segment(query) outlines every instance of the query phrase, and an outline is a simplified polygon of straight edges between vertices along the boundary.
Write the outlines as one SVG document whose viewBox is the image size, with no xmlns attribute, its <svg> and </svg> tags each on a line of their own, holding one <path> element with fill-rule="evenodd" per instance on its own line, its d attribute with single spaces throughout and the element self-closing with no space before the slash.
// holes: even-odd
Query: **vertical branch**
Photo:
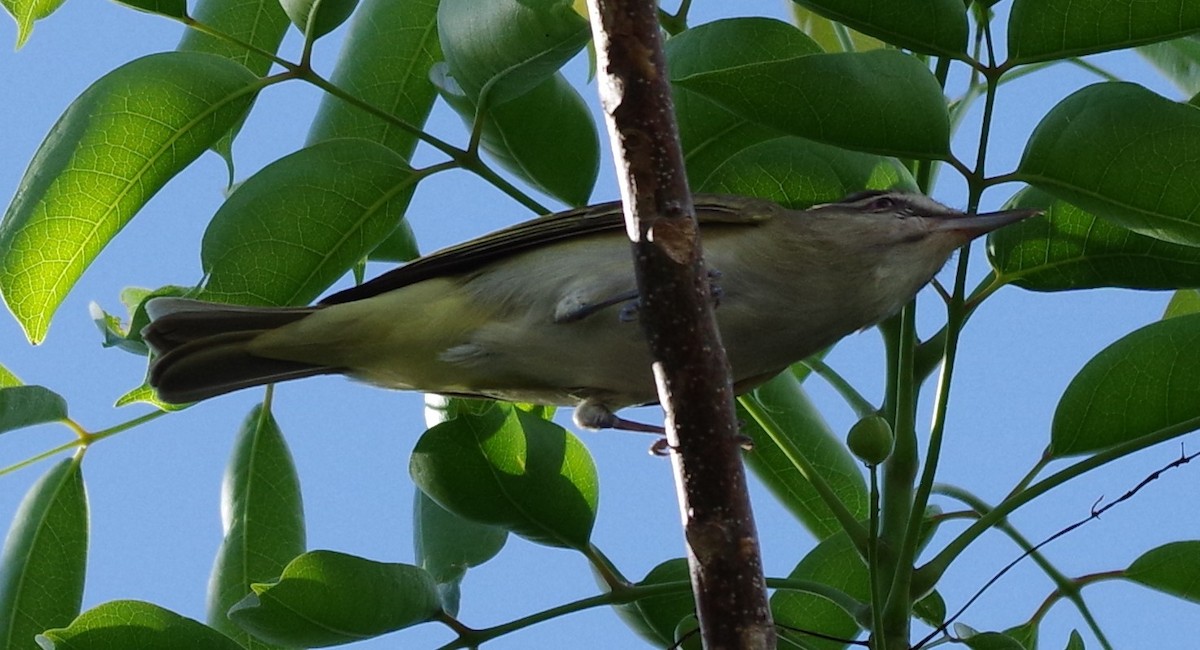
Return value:
<svg viewBox="0 0 1200 650">
<path fill-rule="evenodd" d="M 775 642 L 757 537 L 745 482 L 728 364 L 714 318 L 707 271 L 702 258 L 697 221 L 685 174 L 654 0 L 588 0 L 598 60 L 599 90 L 616 162 L 640 294 L 639 318 L 649 343 L 661 402 L 664 407 L 702 636 L 707 648 L 774 648 Z"/>
</svg>

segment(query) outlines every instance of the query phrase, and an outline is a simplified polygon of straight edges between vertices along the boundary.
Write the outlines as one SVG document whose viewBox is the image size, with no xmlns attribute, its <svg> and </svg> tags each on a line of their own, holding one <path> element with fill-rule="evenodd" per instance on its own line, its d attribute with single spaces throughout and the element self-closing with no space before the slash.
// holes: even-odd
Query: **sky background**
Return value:
<svg viewBox="0 0 1200 650">
<path fill-rule="evenodd" d="M 263 391 L 250 390 L 203 403 L 94 445 L 84 464 L 93 524 L 84 608 L 115 599 L 144 599 L 203 621 L 206 581 L 220 540 L 219 491 L 233 436 Z M 1115 339 L 1159 317 L 1170 294 L 1107 290 L 1046 295 L 1006 287 L 983 306 L 964 335 L 940 477 L 995 503 L 1036 461 L 1046 443 L 1055 404 L 1069 380 L 1088 359 Z M 143 379 L 145 359 L 102 346 L 87 309 L 92 300 L 120 314 L 119 291 L 126 286 L 192 285 L 200 280 L 199 240 L 221 200 L 226 168 L 217 156 L 208 153 L 172 181 L 105 250 L 60 308 L 45 344 L 31 348 L 11 316 L 0 314 L 0 362 L 28 383 L 45 385 L 66 397 L 72 417 L 94 431 L 145 413 L 144 405 L 113 409 L 112 402 Z M 387 392 L 328 376 L 278 387 L 274 411 L 292 449 L 302 482 L 310 549 L 332 549 L 385 561 L 411 562 L 411 482 L 407 476 L 408 454 L 424 427 L 421 395 Z M 0 197 L 8 202 L 38 144 L 69 102 L 102 74 L 141 55 L 175 48 L 183 29 L 174 23 L 111 3 L 75 0 L 38 25 L 24 49 L 14 54 L 15 25 L 0 22 L 0 134 Z M 682 555 L 683 547 L 669 462 L 646 454 L 649 438 L 633 434 L 584 432 L 580 435 L 595 457 L 601 482 L 600 510 L 594 542 L 635 580 L 662 560 Z M 1195 468 L 1170 471 L 1134 499 L 1045 550 L 1068 576 L 1118 569 L 1162 542 L 1200 537 L 1200 517 L 1189 499 L 1199 487 Z M 485 627 L 597 592 L 584 559 L 573 552 L 539 547 L 513 536 L 499 557 L 467 574 L 460 617 L 469 626 Z M 467 174 L 449 172 L 421 183 L 408 215 L 423 250 L 432 250 L 531 216 L 522 207 Z M 1116 648 L 1193 648 L 1200 633 L 1195 607 L 1131 584 L 1112 582 L 1090 587 L 1083 593 Z M 1173 441 L 1049 493 L 1011 518 L 1030 539 L 1039 540 L 1085 516 L 1099 498 L 1113 499 L 1179 455 L 1180 444 Z M 302 145 L 320 96 L 316 90 L 295 82 L 268 88 L 235 145 L 239 179 Z M 1037 119 L 1072 89 L 1097 79 L 1069 66 L 1059 66 L 1008 85 L 1001 94 L 990 172 L 1010 171 Z M 579 648 L 639 647 L 640 641 L 607 609 L 561 618 L 489 644 L 488 648 L 526 648 L 565 644 Z M 962 620 L 979 629 L 1002 629 L 1026 620 L 1053 587 L 1028 561 L 991 589 Z M 785 575 L 813 542 L 756 482 L 754 500 L 768 575 Z M 990 534 L 963 556 L 940 588 L 952 611 L 1019 551 L 1005 539 Z M 882 386 L 882 348 L 877 333 L 870 331 L 846 339 L 827 360 L 877 402 Z M 42 426 L 0 437 L 0 465 L 7 465 L 71 439 L 62 426 Z M 696 1 L 693 25 L 732 13 L 785 16 L 786 3 L 774 0 Z M 1131 53 L 1115 53 L 1089 59 L 1175 99 L 1180 95 Z M 8 524 L 24 492 L 51 464 L 45 462 L 0 479 L 0 521 Z M 451 638 L 440 626 L 426 625 L 353 646 L 357 648 L 433 647 Z M 1059 603 L 1042 626 L 1042 648 L 1063 648 L 1071 628 L 1084 628 L 1076 611 Z M 840 437 L 854 420 L 852 412 L 817 379 L 805 384 Z M 429 128 L 457 144 L 466 141 L 459 119 L 439 104 Z M 950 172 L 943 173 L 934 196 L 961 208 L 966 187 Z M 317 70 L 331 71 L 343 29 L 317 43 Z M 954 150 L 963 159 L 972 159 L 979 110 L 969 116 Z M 605 154 L 593 201 L 616 198 L 611 161 Z M 943 314 L 935 295 L 923 293 L 922 331 L 929 334 Z M 995 208 L 1017 188 L 1003 185 L 985 196 L 985 208 Z M 293 28 L 281 49 L 285 56 L 297 58 L 302 40 Z M 980 243 L 971 259 L 976 278 L 987 270 Z M 584 80 L 586 64 L 580 57 L 567 70 L 574 81 Z M 594 105 L 595 86 L 582 91 Z M 658 418 L 653 409 L 633 417 Z"/>
</svg>

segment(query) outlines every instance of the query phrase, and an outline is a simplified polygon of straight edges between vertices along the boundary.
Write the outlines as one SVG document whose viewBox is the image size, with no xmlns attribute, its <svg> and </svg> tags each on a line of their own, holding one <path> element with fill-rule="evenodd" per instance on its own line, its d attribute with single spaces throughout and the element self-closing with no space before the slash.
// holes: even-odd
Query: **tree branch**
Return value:
<svg viewBox="0 0 1200 650">
<path fill-rule="evenodd" d="M 640 299 L 639 318 L 650 346 L 673 459 L 701 633 L 706 648 L 775 648 L 775 634 L 767 601 L 758 542 L 745 482 L 728 362 L 718 334 L 694 209 L 683 164 L 654 0 L 588 0 L 597 53 L 600 95 L 612 144 L 635 262 Z"/>
</svg>

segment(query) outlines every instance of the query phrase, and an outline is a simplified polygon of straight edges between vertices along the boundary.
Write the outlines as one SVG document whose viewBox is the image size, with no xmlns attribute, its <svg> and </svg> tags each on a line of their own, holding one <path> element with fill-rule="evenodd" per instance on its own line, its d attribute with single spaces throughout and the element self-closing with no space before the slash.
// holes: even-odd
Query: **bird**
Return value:
<svg viewBox="0 0 1200 650">
<path fill-rule="evenodd" d="M 141 333 L 151 350 L 148 381 L 163 402 L 182 405 L 257 385 L 333 373 L 389 388 L 550 405 L 574 406 L 574 424 L 583 429 L 621 428 L 660 431 L 616 415 L 621 408 L 658 402 L 650 353 L 637 319 L 638 292 L 619 200 L 541 217 L 426 255 L 308 307 L 264 307 L 223 304 L 187 298 L 158 297 L 145 305 L 151 321 Z M 736 395 L 752 389 L 799 361 L 898 312 L 943 267 L 956 250 L 979 236 L 1038 213 L 1035 209 L 968 215 L 921 194 L 897 190 L 870 190 L 798 211 L 755 197 L 697 194 L 693 201 L 702 239 L 703 255 L 719 297 L 715 312 Z"/>
</svg>

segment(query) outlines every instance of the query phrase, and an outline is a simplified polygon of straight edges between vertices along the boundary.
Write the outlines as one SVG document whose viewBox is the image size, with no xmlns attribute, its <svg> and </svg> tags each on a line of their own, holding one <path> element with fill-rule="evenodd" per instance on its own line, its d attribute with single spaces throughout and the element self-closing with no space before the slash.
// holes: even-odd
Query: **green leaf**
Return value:
<svg viewBox="0 0 1200 650">
<path fill-rule="evenodd" d="M 241 646 L 221 633 L 195 621 L 150 603 L 130 600 L 120 600 L 105 603 L 89 610 L 78 617 L 68 627 L 49 630 L 37 639 L 42 650 L 145 649 L 186 648 L 190 650 L 241 650 Z"/>
<path fill-rule="evenodd" d="M 0 389 L 0 433 L 45 423 L 60 421 L 67 419 L 67 405 L 65 399 L 56 393 L 41 386 L 32 386 L 18 385 Z"/>
<path fill-rule="evenodd" d="M 1077 630 L 1072 630 L 1065 650 L 1085 650 L 1085 646 L 1082 637 Z"/>
<path fill-rule="evenodd" d="M 437 584 L 443 608 L 452 615 L 458 614 L 459 584 L 469 568 L 480 565 L 496 556 L 507 541 L 508 532 L 500 528 L 467 520 L 444 509 L 418 489 L 414 495 L 414 555 L 420 567 L 428 572 Z"/>
<path fill-rule="evenodd" d="M 221 511 L 224 535 L 209 581 L 207 611 L 208 624 L 236 640 L 246 648 L 268 648 L 230 620 L 226 613 L 251 591 L 251 585 L 275 579 L 291 561 L 305 551 L 305 525 L 299 481 L 290 451 L 273 415 L 260 404 L 249 413 L 240 430 L 223 482 Z"/>
<path fill-rule="evenodd" d="M 339 138 L 364 138 L 385 146 L 409 161 L 417 144 L 415 131 L 423 126 L 438 95 L 429 76 L 430 67 L 443 56 L 437 33 L 438 0 L 410 0 L 406 2 L 387 0 L 366 0 L 355 14 L 331 80 L 338 88 L 409 125 L 410 130 L 372 114 L 332 94 L 325 93 L 308 134 L 308 144 Z"/>
<path fill-rule="evenodd" d="M 0 366 L 0 389 L 23 385 L 23 382 L 14 374 L 1 364 Z"/>
<path fill-rule="evenodd" d="M 1105 287 L 1121 287 L 1143 289 L 1169 289 L 1179 287 L 1200 286 L 1200 248 L 1175 244 L 1138 234 L 1114 224 L 1097 218 L 1072 204 L 1059 200 L 1036 188 L 1027 188 L 1013 197 L 1008 207 L 1045 209 L 1043 216 L 1033 217 L 994 232 L 988 238 L 988 257 L 1000 281 L 1036 291 L 1056 291 Z"/>
<path fill-rule="evenodd" d="M 14 19 L 18 27 L 15 49 L 21 49 L 31 34 L 35 22 L 49 16 L 61 6 L 65 0 L 0 0 L 0 3 Z"/>
<path fill-rule="evenodd" d="M 599 138 L 587 104 L 561 73 L 556 73 L 523 95 L 491 107 L 484 118 L 481 145 L 501 166 L 542 191 L 574 207 L 585 206 L 592 192 L 599 169 Z M 441 95 L 470 128 L 475 119 L 476 107 L 447 75 L 443 64 L 434 68 L 433 77 Z"/>
<path fill-rule="evenodd" d="M 817 53 L 822 51 L 810 38 L 789 24 L 769 18 L 733 18 L 704 24 L 687 30 L 665 42 L 665 52 L 672 81 L 695 74 L 759 62 Z M 779 132 L 735 114 L 700 94 L 674 83 L 672 91 L 678 126 L 690 183 L 693 189 L 700 188 L 714 169 L 738 151 L 761 141 L 777 137 Z"/>
<path fill-rule="evenodd" d="M 1058 405 L 1052 424 L 1052 437 L 1049 453 L 1054 458 L 1089 453 L 1141 437 L 1200 416 L 1200 315 L 1189 315 L 1156 322 L 1135 331 L 1107 347 L 1090 360 L 1069 384 Z"/>
<path fill-rule="evenodd" d="M 289 21 L 278 0 L 200 0 L 194 5 L 193 18 L 218 32 L 267 52 L 277 52 L 288 25 Z M 218 55 L 241 64 L 259 77 L 267 74 L 273 62 L 270 58 L 254 52 L 228 39 L 219 38 L 195 29 L 187 29 L 176 48 L 181 51 L 200 52 Z"/>
<path fill-rule="evenodd" d="M 435 583 L 426 571 L 410 565 L 378 562 L 331 551 L 313 551 L 298 557 L 289 564 L 277 582 L 253 585 L 254 591 L 230 610 L 229 615 L 236 623 L 262 639 L 285 646 L 318 647 L 340 644 L 371 638 L 429 620 L 440 610 Z"/>
<path fill-rule="evenodd" d="M 413 260 L 420 255 L 415 235 L 408 220 L 404 219 L 370 254 L 370 259 L 376 261 L 403 262 Z"/>
<path fill-rule="evenodd" d="M 116 0 L 121 4 L 146 12 L 176 18 L 185 18 L 187 14 L 186 0 Z"/>
<path fill-rule="evenodd" d="M 1035 650 L 1038 646 L 1038 622 L 1029 622 L 1024 624 L 1007 629 L 1003 631 L 1003 635 L 1016 641 L 1020 650 Z"/>
<path fill-rule="evenodd" d="M 1200 30 L 1200 5 L 1191 0 L 1157 0 L 1150 2 L 1139 0 L 1014 0 L 1008 24 L 1008 47 L 1010 63 L 1025 63 L 1074 57 L 1172 39 Z"/>
<path fill-rule="evenodd" d="M 41 342 L 47 331 L 51 316 L 88 265 L 155 192 L 230 129 L 249 104 L 260 83 L 241 65 L 208 54 L 168 52 L 137 59 L 102 77 L 77 98 L 57 122 L 34 157 L 0 226 L 0 293 L 32 342 Z"/>
<path fill-rule="evenodd" d="M 1135 51 L 1146 59 L 1185 94 L 1190 96 L 1200 93 L 1200 35 L 1193 35 L 1139 47 Z"/>
<path fill-rule="evenodd" d="M 309 40 L 315 40 L 334 30 L 344 22 L 354 10 L 358 0 L 280 0 L 283 9 L 291 20 L 305 36 Z"/>
<path fill-rule="evenodd" d="M 729 67 L 678 78 L 674 83 L 705 96 L 746 119 L 792 134 L 855 150 L 917 158 L 942 159 L 949 155 L 949 118 L 940 85 L 921 60 L 894 50 L 881 50 L 862 53 L 815 54 Z"/>
<path fill-rule="evenodd" d="M 787 509 L 793 513 L 816 537 L 823 539 L 840 530 L 840 525 L 803 473 L 789 459 L 763 427 L 769 426 L 788 438 L 821 473 L 822 478 L 829 484 L 849 511 L 859 520 L 867 517 L 868 495 L 865 482 L 858 464 L 830 429 L 797 380 L 789 373 L 783 373 L 753 391 L 739 398 L 739 419 L 744 422 L 742 431 L 754 440 L 754 448 L 745 455 L 747 464 Z M 770 421 L 762 423 L 742 405 L 751 401 Z"/>
<path fill-rule="evenodd" d="M 88 524 L 88 508 L 79 457 L 60 461 L 38 480 L 26 494 L 15 515 L 0 555 L 0 648 L 32 648 L 34 637 L 49 628 L 68 624 L 79 613 L 84 587 L 89 529 Z"/>
<path fill-rule="evenodd" d="M 416 178 L 403 158 L 387 147 L 365 140 L 347 138 L 321 142 L 275 161 L 241 184 L 214 216 L 204 236 L 200 259 L 208 279 L 200 296 L 208 300 L 245 304 L 286 305 L 307 304 L 395 230 L 408 204 Z"/>
<path fill-rule="evenodd" d="M 117 399 L 114 404 L 115 407 L 121 407 L 136 404 L 146 404 L 154 407 L 161 411 L 174 412 L 188 408 L 191 404 L 169 404 L 164 402 L 159 399 L 156 391 L 145 382 L 139 386 L 126 392 Z"/>
<path fill-rule="evenodd" d="M 965 4 L 959 0 L 793 0 L 819 14 L 889 43 L 915 52 L 960 58 L 964 56 L 968 34 L 968 23 Z"/>
<path fill-rule="evenodd" d="M 836 201 L 851 193 L 867 189 L 907 188 L 915 191 L 916 183 L 906 168 L 896 159 L 846 150 L 797 137 L 785 136 L 752 145 L 734 154 L 712 172 L 698 191 L 758 196 L 795 209 L 803 209 L 818 203 Z"/>
<path fill-rule="evenodd" d="M 477 0 L 441 0 L 438 15 L 440 41 L 452 76 L 466 95 L 475 103 L 499 104 L 524 94 L 547 80 L 588 42 L 590 34 L 589 22 L 576 11 L 573 0 L 491 0 L 483 4 Z"/>
<path fill-rule="evenodd" d="M 1028 142 L 1015 179 L 1028 182 L 1099 217 L 1110 220 L 1140 233 L 1180 244 L 1200 245 L 1200 212 L 1194 208 L 1200 201 L 1200 108 L 1174 102 L 1135 84 L 1112 82 L 1087 86 L 1064 99 L 1040 122 Z"/>
<path fill-rule="evenodd" d="M 983 632 L 966 637 L 962 640 L 965 645 L 973 650 L 1026 650 L 1025 646 L 1013 638 L 1002 633 L 996 632 Z"/>
<path fill-rule="evenodd" d="M 825 52 L 860 51 L 866 51 L 884 48 L 886 44 L 879 39 L 862 33 L 847 27 L 843 27 L 849 38 L 849 42 L 845 44 L 838 34 L 837 23 L 797 4 L 793 3 L 791 9 L 793 21 L 798 28 L 813 39 Z"/>
<path fill-rule="evenodd" d="M 1169 543 L 1146 552 L 1134 561 L 1125 572 L 1124 577 L 1132 581 L 1193 603 L 1200 603 L 1200 541 L 1188 540 Z"/>
<path fill-rule="evenodd" d="M 103 347 L 114 347 L 141 356 L 146 356 L 150 350 L 141 337 L 141 330 L 149 324 L 149 317 L 143 304 L 151 298 L 163 296 L 185 296 L 195 289 L 173 285 L 167 285 L 158 289 L 152 290 L 135 287 L 128 287 L 121 291 L 121 300 L 129 314 L 127 325 L 118 317 L 105 311 L 96 303 L 91 303 L 89 307 L 92 318 L 104 337 L 102 343 Z"/>
<path fill-rule="evenodd" d="M 775 622 L 780 628 L 782 637 L 791 641 L 799 647 L 827 650 L 844 648 L 846 644 L 829 639 L 850 639 L 856 637 L 860 629 L 852 616 L 839 606 L 817 595 L 805 592 L 777 589 L 769 601 Z M 789 579 L 817 582 L 839 590 L 860 602 L 867 602 L 869 595 L 867 567 L 846 534 L 842 532 L 824 539 L 802 559 L 788 576 Z M 790 630 L 804 630 L 796 633 Z M 821 634 L 820 638 L 811 633 Z"/>
<path fill-rule="evenodd" d="M 1163 315 L 1164 319 L 1200 312 L 1200 291 L 1193 289 L 1181 289 L 1174 293 Z"/>
<path fill-rule="evenodd" d="M 675 631 L 680 622 L 695 612 L 695 600 L 689 587 L 677 593 L 640 599 L 617 607 L 616 611 L 629 627 L 656 647 L 669 646 L 675 639 Z M 690 581 L 690 572 L 686 558 L 674 558 L 659 563 L 637 584 L 641 586 Z"/>
<path fill-rule="evenodd" d="M 505 528 L 537 543 L 570 548 L 586 548 L 595 519 L 599 483 L 591 457 L 579 439 L 561 427 L 505 403 L 494 403 L 481 413 L 461 413 L 453 419 L 431 427 L 419 440 L 410 459 L 410 472 L 417 486 L 441 506 L 464 518 Z"/>
</svg>

